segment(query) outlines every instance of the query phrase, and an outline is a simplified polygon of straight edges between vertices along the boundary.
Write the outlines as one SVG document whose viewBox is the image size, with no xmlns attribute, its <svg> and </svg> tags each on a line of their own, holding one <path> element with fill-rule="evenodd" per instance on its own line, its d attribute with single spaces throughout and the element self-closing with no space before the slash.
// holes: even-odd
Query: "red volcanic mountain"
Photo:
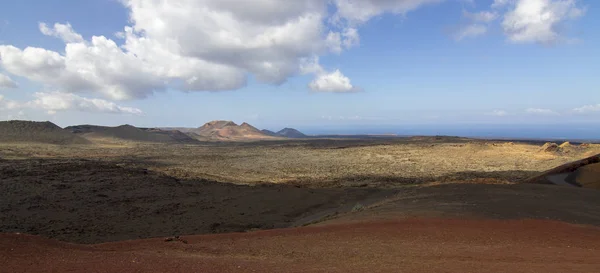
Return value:
<svg viewBox="0 0 600 273">
<path fill-rule="evenodd" d="M 190 132 L 206 138 L 222 140 L 230 140 L 253 139 L 273 139 L 274 137 L 268 135 L 256 128 L 249 124 L 244 122 L 240 126 L 231 121 L 216 120 L 218 121 L 212 121 L 205 124 L 201 127 L 196 129 L 190 130 Z"/>
</svg>

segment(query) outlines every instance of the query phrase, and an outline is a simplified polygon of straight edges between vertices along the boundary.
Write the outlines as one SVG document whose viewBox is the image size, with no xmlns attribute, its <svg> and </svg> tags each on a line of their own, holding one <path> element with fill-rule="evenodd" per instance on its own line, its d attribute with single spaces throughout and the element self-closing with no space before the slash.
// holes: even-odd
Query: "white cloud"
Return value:
<svg viewBox="0 0 600 273">
<path fill-rule="evenodd" d="M 360 44 L 360 36 L 357 29 L 349 27 L 344 29 L 341 33 L 337 32 L 330 31 L 325 41 L 327 48 L 332 52 L 336 54 L 340 54 L 344 49 L 349 49 Z"/>
<path fill-rule="evenodd" d="M 336 14 L 334 16 L 334 21 L 345 21 L 351 24 L 358 24 L 367 22 L 372 18 L 387 12 L 395 14 L 405 14 L 427 4 L 441 3 L 446 0 L 363 0 L 359 1 L 355 0 L 334 0 L 337 10 Z"/>
<path fill-rule="evenodd" d="M 137 98 L 142 98 L 156 90 L 161 90 L 165 88 L 158 72 L 159 67 L 154 67 L 136 57 L 132 54 L 121 51 L 114 41 L 101 37 L 93 37 L 91 43 L 67 43 L 64 56 L 56 52 L 40 48 L 28 47 L 23 50 L 10 46 L 0 46 L 0 64 L 9 72 L 57 88 L 63 89 L 69 92 L 92 92 L 99 93 L 108 98 L 119 100 Z"/>
<path fill-rule="evenodd" d="M 345 27 L 338 31 L 328 31 L 324 20 L 329 15 L 326 1 L 318 0 L 287 1 L 277 0 L 244 1 L 230 0 L 196 0 L 169 1 L 121 0 L 129 10 L 131 24 L 116 36 L 124 40 L 121 45 L 104 36 L 92 36 L 90 40 L 85 40 L 69 23 L 50 26 L 44 23 L 39 24 L 40 31 L 45 35 L 61 38 L 66 44 L 64 53 L 34 47 L 18 48 L 8 45 L 0 45 L 0 64 L 6 71 L 43 84 L 51 88 L 73 93 L 86 92 L 114 100 L 145 98 L 155 92 L 171 88 L 187 91 L 209 91 L 234 90 L 245 86 L 249 74 L 264 83 L 280 84 L 298 73 L 301 59 L 324 54 L 328 50 L 338 53 L 360 43 L 357 28 Z"/>
<path fill-rule="evenodd" d="M 487 31 L 487 25 L 494 21 L 502 15 L 502 19 L 501 26 L 509 41 L 516 43 L 530 43 L 551 44 L 559 42 L 565 42 L 570 43 L 576 40 L 567 38 L 560 32 L 561 28 L 566 21 L 580 17 L 585 13 L 585 9 L 578 6 L 578 0 L 495 0 L 491 6 L 491 10 L 471 13 L 467 11 L 463 11 L 463 16 L 471 20 L 472 24 L 462 29 L 456 34 L 455 38 L 459 40 L 466 37 L 482 35 Z"/>
<path fill-rule="evenodd" d="M 116 103 L 101 99 L 81 97 L 70 93 L 52 92 L 48 93 L 42 92 L 38 92 L 33 95 L 35 99 L 28 101 L 20 102 L 4 99 L 4 97 L 0 95 L 0 110 L 18 110 L 22 111 L 26 109 L 44 110 L 51 114 L 61 111 L 71 111 L 90 112 L 105 113 L 141 115 L 143 112 L 139 109 L 131 107 L 127 107 L 118 105 Z"/>
<path fill-rule="evenodd" d="M 126 5 L 131 9 L 131 18 L 135 33 L 144 33 L 144 38 L 152 41 L 155 46 L 166 49 L 179 49 L 178 55 L 233 67 L 252 74 L 260 81 L 268 83 L 281 83 L 297 72 L 299 59 L 321 53 L 326 49 L 323 20 L 327 15 L 326 1 L 318 0 L 288 1 L 274 0 L 248 1 L 226 0 L 186 0 L 177 2 L 164 0 L 151 1 L 137 0 L 125 0 Z"/>
<path fill-rule="evenodd" d="M 346 49 L 348 49 L 352 47 L 357 46 L 360 44 L 360 37 L 356 28 L 346 28 L 343 33 L 344 41 L 343 39 L 343 44 Z"/>
<path fill-rule="evenodd" d="M 496 0 L 493 7 L 501 7 L 508 6 L 508 10 L 504 16 L 502 24 L 505 33 L 510 41 L 516 43 L 527 43 L 534 42 L 544 44 L 549 44 L 564 41 L 566 40 L 559 31 L 559 26 L 567 20 L 574 19 L 582 16 L 586 11 L 582 8 L 578 7 L 576 0 L 526 0 L 500 1 Z"/>
<path fill-rule="evenodd" d="M 34 94 L 35 99 L 24 104 L 27 107 L 46 110 L 51 114 L 61 111 L 72 110 L 84 112 L 97 112 L 121 114 L 133 114 L 138 115 L 143 114 L 141 110 L 136 108 L 120 106 L 112 102 L 100 99 L 80 97 L 74 94 L 57 92 L 46 93 L 42 92 L 39 92 Z"/>
<path fill-rule="evenodd" d="M 326 44 L 330 51 L 334 53 L 339 54 L 342 52 L 342 43 L 341 34 L 338 32 L 334 32 L 330 31 L 326 39 Z"/>
<path fill-rule="evenodd" d="M 470 24 L 460 29 L 454 34 L 454 38 L 459 41 L 465 39 L 465 38 L 476 37 L 485 34 L 487 31 L 487 26 L 479 24 Z"/>
<path fill-rule="evenodd" d="M 467 11 L 463 11 L 463 16 L 472 20 L 476 22 L 489 23 L 497 19 L 499 14 L 493 11 L 483 11 L 472 13 Z"/>
<path fill-rule="evenodd" d="M 446 0 L 316 0 L 262 0 L 250 1 L 228 0 L 120 0 L 129 11 L 129 25 L 116 35 L 118 42 L 103 36 L 93 36 L 87 39 L 75 31 L 69 23 L 39 24 L 39 30 L 45 35 L 59 38 L 65 42 L 65 50 L 55 51 L 34 47 L 19 48 L 9 45 L 0 45 L 0 67 L 7 72 L 43 84 L 46 88 L 72 93 L 86 93 L 112 100 L 140 99 L 167 89 L 190 91 L 215 91 L 240 89 L 245 86 L 249 75 L 264 83 L 280 84 L 299 73 L 305 73 L 304 60 L 332 52 L 338 54 L 360 44 L 359 26 L 384 13 L 403 15 L 426 5 L 441 3 Z M 494 0 L 493 10 L 473 13 L 465 12 L 464 16 L 474 21 L 455 35 L 458 40 L 487 33 L 488 24 L 505 12 L 502 26 L 511 41 L 545 43 L 559 40 L 558 26 L 566 20 L 581 16 L 584 10 L 576 6 L 576 0 Z M 326 71 L 322 68 L 312 70 L 315 78 L 310 84 L 311 89 L 345 91 L 356 90 L 340 71 Z"/>
<path fill-rule="evenodd" d="M 495 110 L 491 112 L 486 114 L 487 115 L 501 117 L 508 116 L 509 114 L 509 113 L 503 110 Z"/>
<path fill-rule="evenodd" d="M 44 35 L 49 36 L 53 36 L 61 39 L 67 43 L 76 43 L 85 42 L 82 36 L 74 31 L 70 23 L 65 24 L 55 23 L 53 28 L 49 28 L 46 23 L 39 23 L 38 28 Z"/>
<path fill-rule="evenodd" d="M 597 105 L 588 105 L 580 107 L 573 109 L 574 112 L 584 114 L 582 113 L 596 112 L 600 112 L 600 104 L 595 104 Z"/>
<path fill-rule="evenodd" d="M 360 90 L 351 84 L 350 79 L 342 74 L 338 69 L 330 73 L 325 73 L 317 76 L 309 85 L 310 89 L 314 91 L 323 92 L 334 92 L 338 93 L 351 92 L 355 92 Z"/>
<path fill-rule="evenodd" d="M 2 95 L 0 95 L 0 110 L 11 110 L 18 109 L 20 106 L 18 102 L 12 100 L 4 99 L 6 98 Z"/>
<path fill-rule="evenodd" d="M 0 63 L 8 72 L 25 77 L 68 92 L 85 92 L 98 93 L 105 97 L 116 100 L 122 100 L 146 97 L 154 92 L 166 89 L 169 82 L 177 82 L 180 89 L 187 90 L 225 90 L 236 89 L 244 86 L 246 81 L 244 73 L 238 69 L 224 65 L 209 63 L 202 60 L 179 56 L 157 46 L 148 40 L 138 37 L 128 28 L 126 32 L 129 38 L 123 47 L 130 48 L 125 51 L 113 41 L 103 36 L 94 36 L 90 42 L 67 43 L 64 54 L 40 48 L 28 47 L 22 50 L 12 46 L 0 45 Z"/>
<path fill-rule="evenodd" d="M 310 58 L 305 58 L 301 60 L 300 65 L 300 70 L 301 74 L 321 74 L 325 73 L 325 72 L 324 68 L 320 65 L 318 56 L 314 56 Z"/>
<path fill-rule="evenodd" d="M 23 119 L 27 118 L 27 115 L 25 115 L 24 111 L 20 110 L 15 112 L 14 110 L 18 110 L 21 106 L 17 102 L 10 100 L 5 99 L 3 95 L 0 95 L 0 113 L 2 113 L 4 118 L 8 120 L 19 119 Z M 7 111 L 5 116 L 3 112 Z"/>
<path fill-rule="evenodd" d="M 529 108 L 525 110 L 525 111 L 530 114 L 540 115 L 544 115 L 555 116 L 560 115 L 560 114 L 552 110 L 548 109 L 533 108 Z"/>
<path fill-rule="evenodd" d="M 333 92 L 337 93 L 354 92 L 360 91 L 361 89 L 352 85 L 349 78 L 345 76 L 338 70 L 330 72 L 326 71 L 319 63 L 319 58 L 317 57 L 303 59 L 300 66 L 301 73 L 306 74 L 315 74 L 316 76 L 314 80 L 309 83 L 309 87 L 312 91 L 321 92 Z"/>
<path fill-rule="evenodd" d="M 14 81 L 8 76 L 1 73 L 0 74 L 0 88 L 17 88 L 17 85 L 15 81 Z"/>
</svg>

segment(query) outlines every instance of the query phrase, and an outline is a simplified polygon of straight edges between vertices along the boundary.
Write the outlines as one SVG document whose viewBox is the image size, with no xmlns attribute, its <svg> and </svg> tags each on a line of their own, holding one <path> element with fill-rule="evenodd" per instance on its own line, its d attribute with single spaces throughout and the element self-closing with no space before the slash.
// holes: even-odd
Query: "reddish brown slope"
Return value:
<svg viewBox="0 0 600 273">
<path fill-rule="evenodd" d="M 600 267 L 600 229 L 595 227 L 579 226 L 557 222 L 538 220 L 513 221 L 485 220 L 410 219 L 401 221 L 369 222 L 243 233 L 185 237 L 186 243 L 178 241 L 166 242 L 163 238 L 85 246 L 68 244 L 26 235 L 0 234 L 0 271 L 5 272 L 243 272 L 546 272 L 597 272 Z"/>
<path fill-rule="evenodd" d="M 197 129 L 190 131 L 200 136 L 210 138 L 216 140 L 243 140 L 266 139 L 270 139 L 274 137 L 268 135 L 247 123 L 243 122 L 240 126 L 231 121 L 212 121 L 205 124 L 201 127 Z"/>
<path fill-rule="evenodd" d="M 557 179 L 565 184 L 570 184 L 587 188 L 600 189 L 600 176 L 597 174 L 600 173 L 600 154 L 563 165 L 550 170 L 541 174 L 541 175 L 528 179 L 523 183 L 554 184 L 552 177 L 556 180 Z"/>
</svg>

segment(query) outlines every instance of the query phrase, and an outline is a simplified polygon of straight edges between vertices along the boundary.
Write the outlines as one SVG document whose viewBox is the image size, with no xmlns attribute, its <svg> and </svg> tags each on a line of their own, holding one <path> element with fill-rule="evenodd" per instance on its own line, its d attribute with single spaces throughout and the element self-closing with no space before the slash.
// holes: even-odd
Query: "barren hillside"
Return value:
<svg viewBox="0 0 600 273">
<path fill-rule="evenodd" d="M 212 121 L 205 124 L 201 127 L 197 129 L 190 131 L 200 136 L 215 140 L 246 140 L 269 139 L 273 139 L 273 136 L 268 135 L 249 124 L 244 122 L 240 126 L 231 121 L 223 121 L 221 120 L 217 121 Z"/>
<path fill-rule="evenodd" d="M 11 143 L 17 142 L 26 143 L 36 143 L 59 144 L 87 144 L 90 142 L 85 139 L 73 134 L 50 122 L 18 121 L 15 120 L 11 121 L 0 121 L 0 142 Z"/>
<path fill-rule="evenodd" d="M 194 143 L 198 141 L 178 131 L 163 131 L 159 129 L 136 128 L 136 127 L 129 125 L 123 125 L 115 127 L 111 127 L 90 125 L 80 125 L 76 126 L 72 126 L 64 128 L 73 133 L 92 140 L 104 140 L 108 139 L 138 142 L 170 143 Z"/>
</svg>

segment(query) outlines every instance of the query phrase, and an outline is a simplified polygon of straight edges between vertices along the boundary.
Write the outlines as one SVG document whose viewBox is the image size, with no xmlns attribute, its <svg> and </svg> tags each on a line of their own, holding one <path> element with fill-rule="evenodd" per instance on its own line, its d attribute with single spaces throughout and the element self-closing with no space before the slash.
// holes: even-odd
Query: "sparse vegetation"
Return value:
<svg viewBox="0 0 600 273">
<path fill-rule="evenodd" d="M 0 203 L 0 210 L 7 212 L 0 221 L 6 223 L 3 231 L 13 231 L 14 226 L 32 233 L 81 242 L 90 242 L 179 234 L 215 233 L 295 226 L 333 221 L 348 213 L 357 217 L 376 209 L 375 203 L 384 202 L 399 192 L 412 192 L 415 197 L 430 188 L 435 194 L 437 187 L 462 184 L 514 184 L 556 166 L 600 152 L 600 144 L 580 146 L 576 144 L 561 145 L 570 152 L 540 152 L 542 143 L 487 141 L 453 137 L 378 138 L 275 140 L 252 142 L 232 142 L 154 143 L 139 141 L 128 141 L 122 137 L 88 138 L 93 141 L 87 145 L 59 145 L 39 143 L 0 142 L 0 169 L 5 195 Z M 135 137 L 164 132 L 126 126 L 116 127 L 117 133 L 128 132 Z M 416 211 L 427 211 L 438 204 L 438 199 L 423 203 Z M 56 135 L 64 135 L 65 131 L 50 125 L 51 135 L 38 134 L 49 139 Z M 30 219 L 31 225 L 14 224 L 21 216 Z M 144 221 L 144 231 L 132 229 L 128 221 L 139 227 L 138 221 Z M 96 219 L 77 229 L 80 219 Z M 12 209 L 13 204 L 20 204 L 28 214 Z M 461 185 L 452 192 L 459 194 L 470 185 Z M 83 126 L 78 134 L 89 134 Z M 498 189 L 501 194 L 504 188 L 494 185 Z M 98 205 L 106 208 L 98 212 Z M 52 192 L 48 196 L 39 192 Z M 254 130 L 243 124 L 247 130 Z"/>
<path fill-rule="evenodd" d="M 0 144 L 0 158 L 49 158 L 92 159 L 115 163 L 125 167 L 140 167 L 182 179 L 206 179 L 244 184 L 285 183 L 314 187 L 340 187 L 344 186 L 391 187 L 410 184 L 459 182 L 468 183 L 514 183 L 565 163 L 600 153 L 600 145 L 593 144 L 582 148 L 574 145 L 571 153 L 539 153 L 541 144 L 516 143 L 508 145 L 498 142 L 468 141 L 458 142 L 414 141 L 407 139 L 383 140 L 299 140 L 232 143 L 203 143 L 199 145 L 169 144 L 147 144 L 131 142 L 104 142 L 100 144 L 80 146 L 58 146 L 39 144 Z"/>
<path fill-rule="evenodd" d="M 365 206 L 361 205 L 363 204 L 358 203 L 355 205 L 354 206 L 351 211 L 353 212 L 357 212 L 362 211 L 365 209 Z"/>
<path fill-rule="evenodd" d="M 37 122 L 12 120 L 14 121 L 0 121 L 0 142 L 7 143 L 39 143 L 65 145 L 66 144 L 90 144 L 90 141 L 75 135 L 50 122 Z"/>
</svg>

